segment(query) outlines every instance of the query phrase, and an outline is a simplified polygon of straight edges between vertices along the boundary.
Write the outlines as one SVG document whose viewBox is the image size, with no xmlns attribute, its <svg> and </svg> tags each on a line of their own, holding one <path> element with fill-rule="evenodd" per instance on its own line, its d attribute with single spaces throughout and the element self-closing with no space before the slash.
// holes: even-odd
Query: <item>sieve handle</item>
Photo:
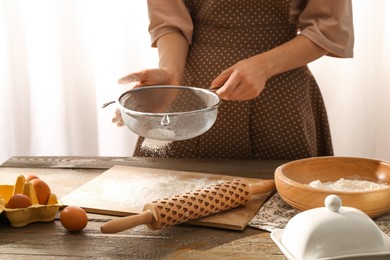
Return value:
<svg viewBox="0 0 390 260">
<path fill-rule="evenodd" d="M 111 101 L 104 103 L 102 106 L 102 108 L 108 107 L 107 106 L 112 104 L 116 102 L 117 101 Z"/>
</svg>

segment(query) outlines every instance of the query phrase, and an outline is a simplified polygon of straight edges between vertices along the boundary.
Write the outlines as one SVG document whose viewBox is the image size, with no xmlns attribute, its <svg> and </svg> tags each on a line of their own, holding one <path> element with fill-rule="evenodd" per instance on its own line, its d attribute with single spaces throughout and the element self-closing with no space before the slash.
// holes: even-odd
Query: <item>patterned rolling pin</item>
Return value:
<svg viewBox="0 0 390 260">
<path fill-rule="evenodd" d="M 275 188 L 274 180 L 264 180 L 255 184 L 250 184 L 243 180 L 239 180 L 228 181 L 201 189 L 179 195 L 172 196 L 168 198 L 161 199 L 145 205 L 141 214 L 111 220 L 101 226 L 101 232 L 106 233 L 116 233 L 145 223 L 149 228 L 154 230 L 161 229 L 169 225 L 175 225 L 212 214 L 222 211 L 237 207 L 244 204 L 250 200 L 251 195 L 273 191 Z"/>
</svg>

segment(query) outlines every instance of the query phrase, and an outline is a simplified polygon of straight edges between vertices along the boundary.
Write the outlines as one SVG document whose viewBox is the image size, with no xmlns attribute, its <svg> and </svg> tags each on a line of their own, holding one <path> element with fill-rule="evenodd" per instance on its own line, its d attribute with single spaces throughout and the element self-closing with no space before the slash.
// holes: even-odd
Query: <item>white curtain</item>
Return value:
<svg viewBox="0 0 390 260">
<path fill-rule="evenodd" d="M 130 72 L 158 65 L 156 49 L 150 48 L 146 1 L 113 0 L 0 0 L 0 163 L 13 156 L 36 155 L 51 156 L 131 156 L 137 136 L 125 128 L 118 128 L 110 122 L 114 107 L 100 108 L 104 102 L 117 98 L 127 88 L 116 83 L 118 78 Z M 386 46 L 390 46 L 390 2 L 385 0 L 370 1 L 353 1 L 356 41 L 354 59 L 323 58 L 310 65 L 321 87 L 328 110 L 336 155 L 369 157 L 390 160 L 390 72 L 390 53 Z"/>
<path fill-rule="evenodd" d="M 390 56 L 390 1 L 386 0 L 368 1 L 358 1 L 353 1 L 355 36 L 355 55 L 353 59 L 322 58 L 311 64 L 311 68 L 319 83 L 326 103 L 333 137 L 333 141 L 336 155 L 369 157 L 381 159 L 390 161 Z"/>
<path fill-rule="evenodd" d="M 0 162 L 12 156 L 33 155 L 74 155 L 131 156 L 137 136 L 125 128 L 118 128 L 110 122 L 114 112 L 114 107 L 100 108 L 103 103 L 117 98 L 127 87 L 116 84 L 118 78 L 130 72 L 144 68 L 157 66 L 157 51 L 149 47 L 148 22 L 146 1 L 112 0 L 1 0 L 0 11 L 0 132 Z"/>
</svg>

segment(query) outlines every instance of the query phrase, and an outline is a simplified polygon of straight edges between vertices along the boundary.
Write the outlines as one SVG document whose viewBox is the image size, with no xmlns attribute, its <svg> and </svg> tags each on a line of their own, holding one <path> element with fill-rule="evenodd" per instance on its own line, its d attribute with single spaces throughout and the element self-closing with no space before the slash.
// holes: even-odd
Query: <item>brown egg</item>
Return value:
<svg viewBox="0 0 390 260">
<path fill-rule="evenodd" d="M 46 205 L 51 192 L 50 188 L 47 183 L 40 179 L 33 179 L 29 182 L 31 182 L 34 188 L 39 204 L 44 205 Z"/>
<path fill-rule="evenodd" d="M 67 206 L 61 211 L 60 216 L 60 221 L 64 228 L 68 230 L 69 231 L 79 231 L 83 229 L 87 226 L 88 220 L 88 218 L 86 212 L 81 208 L 77 206 Z"/>
<path fill-rule="evenodd" d="M 9 200 L 6 206 L 6 207 L 11 209 L 26 208 L 31 206 L 32 204 L 31 199 L 25 195 L 23 194 L 14 194 Z"/>
<path fill-rule="evenodd" d="M 34 179 L 40 179 L 37 175 L 31 174 L 29 175 L 27 175 L 26 180 L 26 181 L 30 181 Z"/>
</svg>

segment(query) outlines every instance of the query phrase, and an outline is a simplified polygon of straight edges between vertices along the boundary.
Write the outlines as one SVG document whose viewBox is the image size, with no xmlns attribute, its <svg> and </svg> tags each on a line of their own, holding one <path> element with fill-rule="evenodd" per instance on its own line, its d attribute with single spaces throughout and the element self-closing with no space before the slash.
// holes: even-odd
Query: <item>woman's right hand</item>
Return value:
<svg viewBox="0 0 390 260">
<path fill-rule="evenodd" d="M 143 87 L 141 86 L 160 85 L 179 85 L 178 83 L 179 81 L 174 78 L 173 74 L 164 69 L 160 68 L 154 69 L 148 69 L 142 70 L 138 72 L 131 73 L 119 79 L 118 82 L 120 84 L 124 84 L 135 83 L 131 88 Z M 125 126 L 119 109 L 116 109 L 115 113 L 112 119 L 112 123 L 115 123 L 119 127 Z"/>
<path fill-rule="evenodd" d="M 148 69 L 142 70 L 138 72 L 131 73 L 119 79 L 118 82 L 120 84 L 128 84 L 134 82 L 139 82 L 134 87 L 146 86 L 153 85 L 178 85 L 179 83 L 177 79 L 175 79 L 174 74 L 165 69 L 161 68 L 157 68 L 155 69 Z"/>
</svg>

